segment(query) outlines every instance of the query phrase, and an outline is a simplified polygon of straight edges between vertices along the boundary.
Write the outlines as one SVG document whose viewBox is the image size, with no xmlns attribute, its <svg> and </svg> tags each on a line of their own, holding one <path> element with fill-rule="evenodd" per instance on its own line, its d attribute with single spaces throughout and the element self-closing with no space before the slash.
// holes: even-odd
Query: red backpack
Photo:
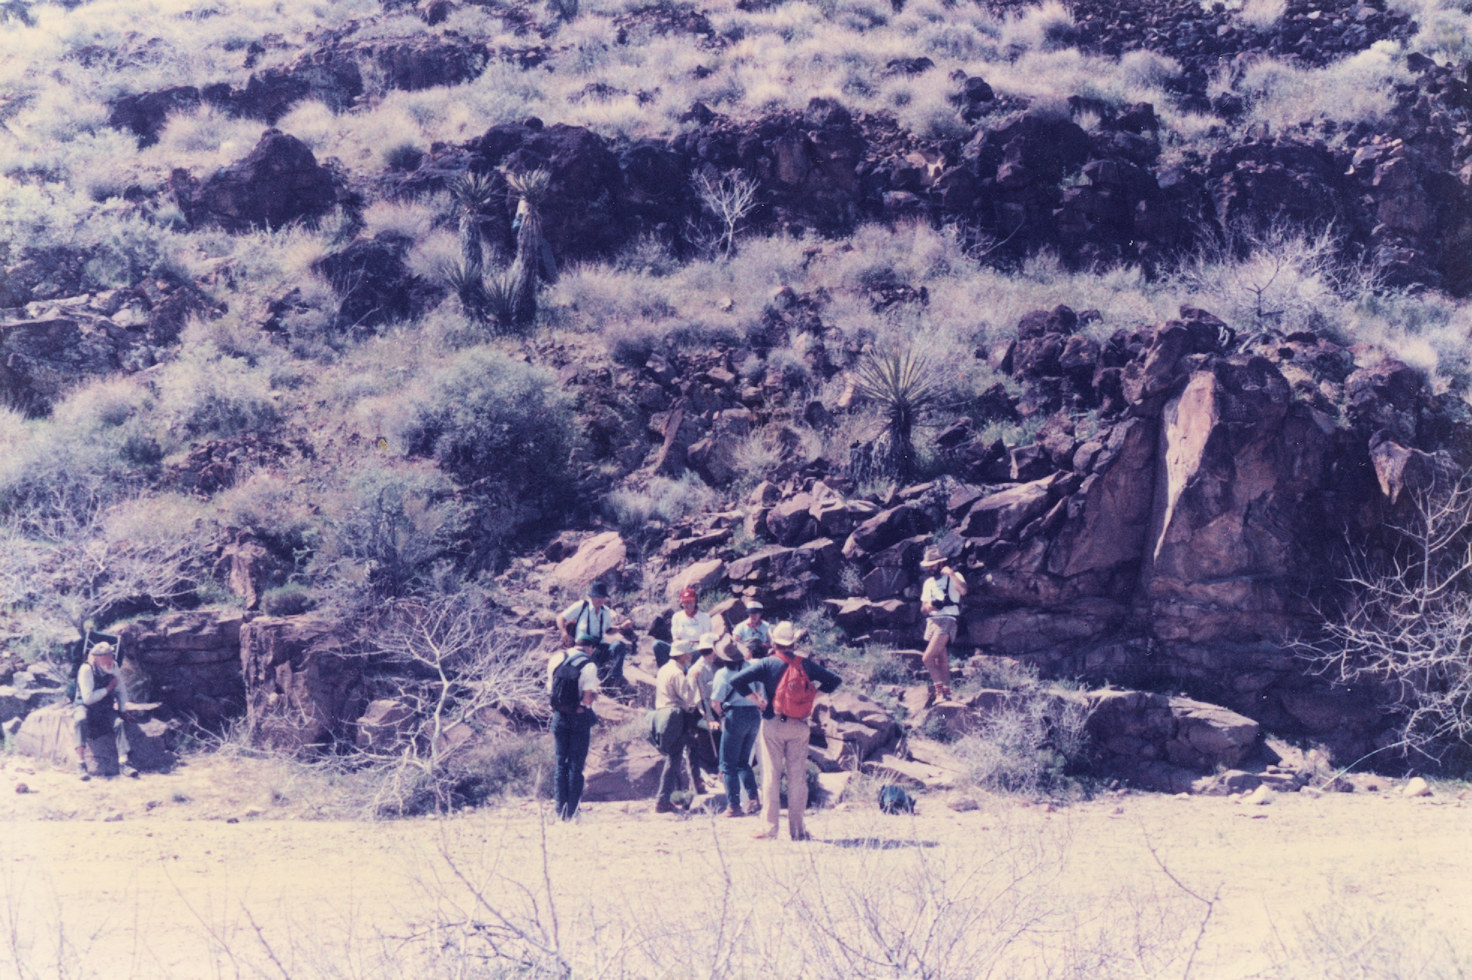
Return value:
<svg viewBox="0 0 1472 980">
<path fill-rule="evenodd" d="M 777 656 L 787 665 L 777 684 L 771 702 L 774 712 L 790 719 L 807 719 L 812 712 L 817 692 L 799 658 L 778 652 Z"/>
</svg>

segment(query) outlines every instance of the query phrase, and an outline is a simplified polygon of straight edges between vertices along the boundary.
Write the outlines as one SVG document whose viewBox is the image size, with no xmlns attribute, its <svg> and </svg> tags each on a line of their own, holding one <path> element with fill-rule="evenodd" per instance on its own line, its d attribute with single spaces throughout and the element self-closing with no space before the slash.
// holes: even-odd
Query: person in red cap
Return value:
<svg viewBox="0 0 1472 980">
<path fill-rule="evenodd" d="M 724 621 L 714 620 L 707 612 L 697 611 L 698 595 L 694 588 L 684 588 L 679 597 L 680 609 L 674 613 L 670 625 L 671 637 L 669 642 L 656 641 L 654 647 L 657 665 L 662 666 L 668 656 L 672 644 L 684 642 L 689 644 L 692 650 L 704 635 L 713 633 L 717 638 L 725 633 Z"/>
</svg>

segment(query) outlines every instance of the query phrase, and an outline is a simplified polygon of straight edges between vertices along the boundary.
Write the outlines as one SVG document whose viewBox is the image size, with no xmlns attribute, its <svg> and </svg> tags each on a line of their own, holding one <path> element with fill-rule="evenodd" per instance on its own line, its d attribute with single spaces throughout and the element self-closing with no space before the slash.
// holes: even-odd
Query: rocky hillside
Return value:
<svg viewBox="0 0 1472 980">
<path fill-rule="evenodd" d="M 248 0 L 189 10 L 158 3 L 10 3 L 0 150 L 0 441 L 1 607 L 11 729 L 44 700 L 48 661 L 88 623 L 126 636 L 139 689 L 163 729 L 187 719 L 216 729 L 244 716 L 256 740 L 285 747 L 408 745 L 435 758 L 535 721 L 536 670 L 553 613 L 600 577 L 654 634 L 678 585 L 695 584 L 728 616 L 753 597 L 809 626 L 824 655 L 874 697 L 832 707 L 824 768 L 918 764 L 893 720 L 956 736 L 998 704 L 984 679 L 1001 663 L 1090 684 L 1094 764 L 1160 786 L 1261 756 L 1262 732 L 1323 745 L 1343 764 L 1397 742 L 1409 707 L 1395 687 L 1341 683 L 1293 644 L 1345 607 L 1345 570 L 1401 546 L 1385 526 L 1414 515 L 1419 493 L 1468 464 L 1467 334 L 1472 325 L 1472 76 L 1462 8 L 1436 1 L 1008 5 L 902 2 L 563 4 L 348 2 L 288 13 Z M 936 543 L 973 581 L 956 654 L 975 686 L 966 709 L 916 716 L 918 556 Z M 417 734 L 415 701 L 443 667 L 456 679 L 437 695 L 459 728 Z M 887 397 L 872 382 L 888 366 L 924 379 Z"/>
</svg>

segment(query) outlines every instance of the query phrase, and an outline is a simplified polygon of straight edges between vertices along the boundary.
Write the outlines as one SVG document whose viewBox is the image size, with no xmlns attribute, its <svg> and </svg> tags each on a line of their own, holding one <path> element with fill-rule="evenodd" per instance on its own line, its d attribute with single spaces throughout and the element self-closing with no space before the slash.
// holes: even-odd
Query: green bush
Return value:
<svg viewBox="0 0 1472 980">
<path fill-rule="evenodd" d="M 213 344 L 205 343 L 187 350 L 165 370 L 160 381 L 161 409 L 172 431 L 184 438 L 212 435 L 223 436 L 272 429 L 281 421 L 268 373 L 244 359 L 223 354 Z"/>
<path fill-rule="evenodd" d="M 508 500 L 538 505 L 558 499 L 570 480 L 569 458 L 574 444 L 572 400 L 561 390 L 553 373 L 546 368 L 517 361 L 486 347 L 464 350 L 426 378 L 397 422 L 396 434 L 409 454 L 431 458 L 461 483 L 490 487 Z"/>
</svg>

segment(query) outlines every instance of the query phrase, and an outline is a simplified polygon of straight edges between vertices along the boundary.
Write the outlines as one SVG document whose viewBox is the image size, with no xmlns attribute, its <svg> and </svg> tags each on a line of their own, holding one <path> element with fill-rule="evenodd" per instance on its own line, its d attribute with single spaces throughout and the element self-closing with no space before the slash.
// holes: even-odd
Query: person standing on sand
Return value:
<svg viewBox="0 0 1472 980">
<path fill-rule="evenodd" d="M 927 616 L 924 638 L 927 645 L 921 658 L 931 677 L 931 687 L 926 705 L 951 698 L 948 646 L 957 634 L 961 600 L 969 591 L 963 576 L 946 563 L 938 548 L 931 546 L 926 551 L 920 563 L 922 570 L 932 573 L 923 584 L 920 599 L 922 613 Z"/>
<path fill-rule="evenodd" d="M 589 631 L 577 635 L 576 645 L 568 650 L 555 652 L 548 661 L 548 689 L 554 713 L 552 728 L 556 761 L 555 805 L 558 819 L 571 821 L 577 813 L 584 785 L 584 768 L 590 745 L 592 726 L 599 721 L 592 707 L 599 691 L 599 681 L 594 657 L 600 637 Z"/>
<path fill-rule="evenodd" d="M 73 715 L 79 775 L 83 782 L 91 779 L 86 760 L 88 741 L 110 737 L 115 738 L 120 772 L 135 779 L 139 771 L 128 763 L 129 747 L 125 734 L 123 712 L 126 696 L 116 661 L 116 652 L 112 643 L 103 641 L 93 644 L 77 673 Z"/>
<path fill-rule="evenodd" d="M 789 834 L 795 842 L 811 839 L 804 826 L 804 811 L 807 799 L 807 751 L 810 738 L 809 720 L 817 691 L 830 694 L 842 682 L 837 675 L 810 660 L 806 652 L 797 650 L 797 629 L 785 620 L 771 630 L 770 639 L 774 654 L 750 663 L 729 680 L 736 694 L 753 698 L 761 710 L 762 792 L 767 829 L 754 835 L 759 839 L 775 839 L 778 835 L 781 778 L 785 771 L 787 778 Z M 770 698 L 754 692 L 758 683 Z"/>
<path fill-rule="evenodd" d="M 732 817 L 758 813 L 761 809 L 756 778 L 751 761 L 757 743 L 761 722 L 761 711 L 753 697 L 736 695 L 730 681 L 745 665 L 739 646 L 728 646 L 713 681 L 712 708 L 721 718 L 721 733 L 719 753 L 720 773 L 726 788 L 728 805 L 725 815 Z M 740 806 L 741 792 L 744 787 L 748 802 L 745 812 Z M 765 696 L 758 681 L 753 693 L 761 698 Z"/>
<path fill-rule="evenodd" d="M 692 646 L 682 640 L 672 645 L 669 660 L 659 669 L 655 684 L 654 729 L 657 746 L 664 756 L 655 809 L 656 814 L 677 812 L 672 797 L 680 782 L 680 770 L 687 751 L 690 755 L 692 787 L 697 794 L 704 791 L 692 743 L 693 736 L 699 733 L 696 723 L 700 716 L 698 692 L 686 672 L 693 654 Z"/>
</svg>

